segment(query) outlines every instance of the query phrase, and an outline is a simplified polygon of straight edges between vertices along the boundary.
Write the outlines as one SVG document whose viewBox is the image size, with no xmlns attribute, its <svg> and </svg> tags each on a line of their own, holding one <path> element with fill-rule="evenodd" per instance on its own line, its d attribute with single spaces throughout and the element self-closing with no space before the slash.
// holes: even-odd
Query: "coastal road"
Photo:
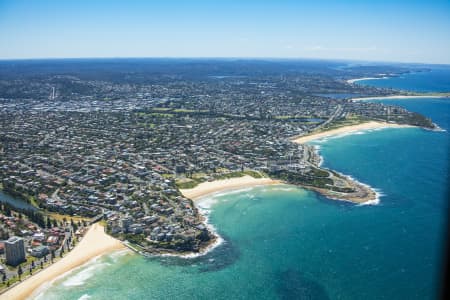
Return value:
<svg viewBox="0 0 450 300">
<path fill-rule="evenodd" d="M 327 120 L 316 127 L 312 130 L 310 131 L 314 131 L 323 127 L 332 122 L 338 117 L 342 114 L 343 110 L 342 106 L 343 105 L 339 104 L 334 112 Z"/>
</svg>

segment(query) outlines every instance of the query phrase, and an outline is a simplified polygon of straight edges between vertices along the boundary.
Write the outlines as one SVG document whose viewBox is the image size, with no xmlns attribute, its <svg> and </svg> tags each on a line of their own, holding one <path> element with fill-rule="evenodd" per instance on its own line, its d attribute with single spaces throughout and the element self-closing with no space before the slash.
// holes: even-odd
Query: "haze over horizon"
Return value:
<svg viewBox="0 0 450 300">
<path fill-rule="evenodd" d="M 56 58 L 165 57 L 213 58 L 234 57 L 261 58 L 305 58 L 450 64 L 450 40 L 448 36 L 450 5 L 448 1 L 434 1 L 430 3 L 424 0 L 408 1 L 361 1 L 345 0 L 338 3 L 324 0 L 307 3 L 303 1 L 267 1 L 263 3 L 252 0 L 241 3 L 235 0 L 218 3 L 204 0 L 186 1 L 175 0 L 153 3 L 142 1 L 86 1 L 66 2 L 47 0 L 31 2 L 23 1 L 0 0 L 0 59 Z"/>
</svg>

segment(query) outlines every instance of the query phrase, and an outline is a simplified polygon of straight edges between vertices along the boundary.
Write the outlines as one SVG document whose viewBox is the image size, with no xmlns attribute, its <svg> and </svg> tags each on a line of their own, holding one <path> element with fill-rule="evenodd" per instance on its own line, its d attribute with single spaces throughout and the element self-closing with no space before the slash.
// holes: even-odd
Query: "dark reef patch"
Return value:
<svg viewBox="0 0 450 300">
<path fill-rule="evenodd" d="M 312 280 L 305 277 L 304 275 L 297 271 L 292 269 L 289 269 L 278 274 L 277 286 L 277 290 L 279 299 L 286 300 L 298 299 L 305 300 L 326 300 L 330 299 L 324 287 L 318 283 Z"/>
<path fill-rule="evenodd" d="M 212 272 L 221 270 L 233 264 L 238 260 L 240 256 L 240 252 L 238 248 L 227 238 L 223 237 L 225 242 L 210 252 L 204 255 L 197 257 L 191 258 L 169 257 L 152 257 L 148 259 L 154 260 L 158 260 L 162 265 L 167 266 L 174 266 L 193 267 L 191 271 L 195 270 L 199 272 Z"/>
</svg>

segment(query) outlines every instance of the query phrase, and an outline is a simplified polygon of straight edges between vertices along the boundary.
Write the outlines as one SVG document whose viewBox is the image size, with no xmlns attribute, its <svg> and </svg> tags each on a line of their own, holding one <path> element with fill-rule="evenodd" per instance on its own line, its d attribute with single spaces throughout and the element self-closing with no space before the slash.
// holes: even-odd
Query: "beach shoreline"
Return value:
<svg viewBox="0 0 450 300">
<path fill-rule="evenodd" d="M 104 231 L 104 227 L 97 223 L 90 227 L 80 242 L 68 253 L 61 259 L 51 265 L 14 286 L 0 295 L 0 299 L 26 299 L 42 291 L 42 287 L 46 284 L 48 285 L 61 276 L 86 263 L 94 258 L 117 250 L 127 249 L 120 241 L 108 235 Z"/>
<path fill-rule="evenodd" d="M 382 77 L 368 77 L 358 78 L 346 80 L 347 83 L 352 84 L 353 84 L 359 81 L 368 80 L 373 80 L 386 79 L 390 77 L 384 76 Z"/>
<path fill-rule="evenodd" d="M 307 189 L 312 190 L 333 200 L 338 200 L 350 202 L 361 205 L 378 204 L 381 194 L 374 188 L 355 179 L 350 176 L 333 171 L 327 170 L 330 172 L 330 176 L 336 178 L 338 181 L 341 180 L 345 181 L 355 192 L 349 193 L 344 193 L 333 191 L 333 189 L 328 189 L 301 184 L 299 185 Z M 360 131 L 390 128 L 410 128 L 416 126 L 391 123 L 376 121 L 368 121 L 358 124 L 345 126 L 338 128 L 317 132 L 313 132 L 304 136 L 294 138 L 292 141 L 301 144 L 306 144 L 312 141 L 335 136 L 351 134 Z M 321 157 L 317 148 L 313 150 Z"/>
<path fill-rule="evenodd" d="M 338 128 L 310 134 L 299 137 L 293 139 L 294 142 L 302 144 L 310 142 L 314 140 L 331 137 L 333 136 L 352 133 L 357 131 L 366 130 L 380 129 L 387 128 L 409 128 L 415 126 L 407 125 L 402 125 L 393 123 L 389 123 L 376 121 L 370 121 L 359 124 L 346 126 Z"/>
<path fill-rule="evenodd" d="M 393 100 L 397 99 L 399 100 L 412 98 L 411 99 L 431 98 L 450 98 L 450 96 L 446 95 L 393 95 L 391 96 L 380 96 L 366 97 L 352 98 L 349 100 L 358 101 L 367 101 L 381 99 L 389 99 Z"/>
<path fill-rule="evenodd" d="M 246 175 L 245 176 L 226 179 L 210 181 L 201 183 L 195 187 L 190 189 L 180 189 L 180 192 L 186 197 L 194 201 L 212 194 L 239 189 L 252 187 L 265 185 L 269 185 L 282 184 L 281 181 L 268 178 L 256 178 Z"/>
<path fill-rule="evenodd" d="M 173 253 L 162 253 L 158 256 L 170 256 L 188 259 L 205 255 L 219 246 L 225 241 L 217 232 L 213 225 L 209 223 L 208 212 L 209 211 L 198 205 L 201 199 L 215 194 L 259 186 L 283 184 L 283 182 L 278 180 L 274 180 L 270 178 L 255 178 L 248 175 L 244 175 L 246 176 L 225 179 L 215 180 L 201 183 L 194 188 L 186 189 L 179 189 L 183 196 L 192 200 L 199 211 L 203 218 L 203 222 L 208 229 L 215 237 L 202 249 L 197 253 L 181 253 L 177 254 Z"/>
</svg>

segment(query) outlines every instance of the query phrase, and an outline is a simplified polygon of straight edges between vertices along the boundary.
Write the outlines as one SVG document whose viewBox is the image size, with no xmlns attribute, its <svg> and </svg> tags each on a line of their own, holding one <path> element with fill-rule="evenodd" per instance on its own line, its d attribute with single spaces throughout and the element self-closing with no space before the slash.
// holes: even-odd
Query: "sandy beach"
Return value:
<svg viewBox="0 0 450 300">
<path fill-rule="evenodd" d="M 351 79 L 347 80 L 347 83 L 352 84 L 353 84 L 358 81 L 367 80 L 384 79 L 389 78 L 387 77 L 367 77 L 363 78 L 359 78 Z"/>
<path fill-rule="evenodd" d="M 263 185 L 281 184 L 281 181 L 275 180 L 268 178 L 254 178 L 248 175 L 242 177 L 226 179 L 221 180 L 217 180 L 209 182 L 204 182 L 191 189 L 180 189 L 180 192 L 186 197 L 195 200 L 205 196 L 211 194 L 227 190 L 230 190 Z"/>
<path fill-rule="evenodd" d="M 369 97 L 353 98 L 350 100 L 359 101 L 371 100 L 380 99 L 407 99 L 412 98 L 410 99 L 419 98 L 417 99 L 424 98 L 450 98 L 450 96 L 444 95 L 429 95 L 431 96 L 423 95 L 414 96 L 402 95 L 397 95 L 393 96 L 385 96 Z"/>
<path fill-rule="evenodd" d="M 104 227 L 98 224 L 93 224 L 76 247 L 60 260 L 36 274 L 28 278 L 3 294 L 0 295 L 0 299 L 25 299 L 41 288 L 43 284 L 49 283 L 58 277 L 71 270 L 87 262 L 91 259 L 97 256 L 108 253 L 115 250 L 124 249 L 125 247 L 121 242 L 111 237 L 104 232 Z"/>
<path fill-rule="evenodd" d="M 346 126 L 339 128 L 321 132 L 309 134 L 310 135 L 303 136 L 293 140 L 294 142 L 299 143 L 305 143 L 322 138 L 328 137 L 336 135 L 349 133 L 361 130 L 377 129 L 384 128 L 400 128 L 413 127 L 409 125 L 402 125 L 382 122 L 372 121 L 367 122 L 355 125 Z"/>
</svg>

